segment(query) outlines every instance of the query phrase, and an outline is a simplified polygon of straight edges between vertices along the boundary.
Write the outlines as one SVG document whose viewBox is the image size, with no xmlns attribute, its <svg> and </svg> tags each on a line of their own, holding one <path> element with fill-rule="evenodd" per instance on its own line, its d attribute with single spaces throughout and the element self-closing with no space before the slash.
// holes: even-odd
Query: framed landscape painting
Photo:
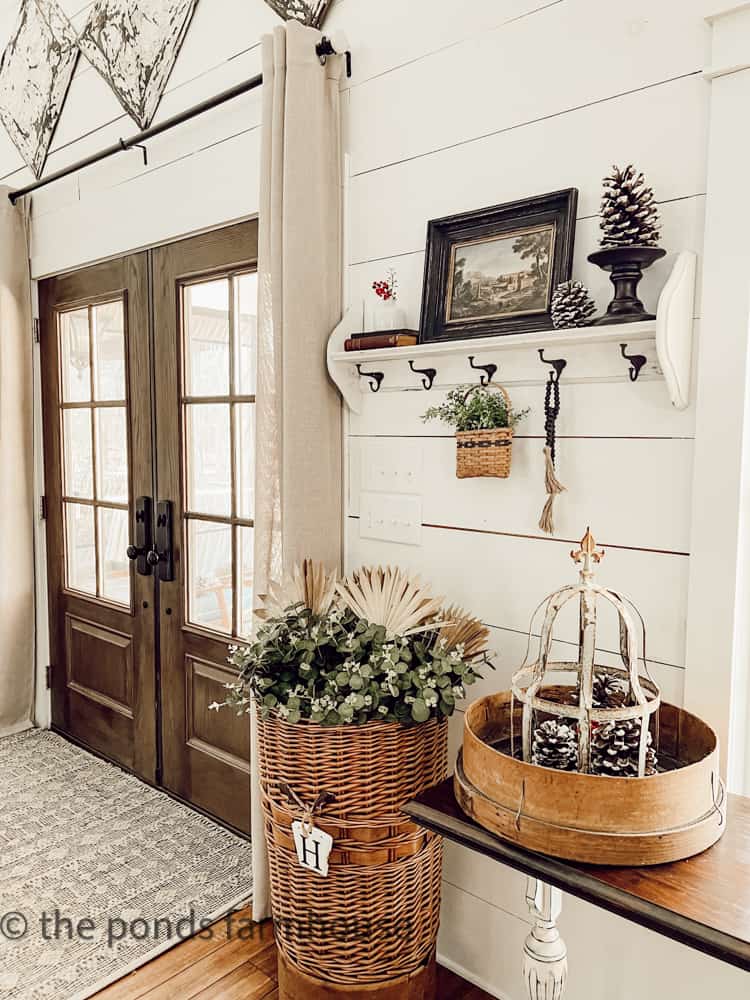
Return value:
<svg viewBox="0 0 750 1000">
<path fill-rule="evenodd" d="M 426 258 L 421 325 L 421 342 L 428 342 L 526 332 L 551 328 L 550 308 L 552 292 L 559 283 L 571 279 L 577 197 L 577 189 L 567 189 L 490 208 L 431 221 L 428 225 Z"/>
</svg>

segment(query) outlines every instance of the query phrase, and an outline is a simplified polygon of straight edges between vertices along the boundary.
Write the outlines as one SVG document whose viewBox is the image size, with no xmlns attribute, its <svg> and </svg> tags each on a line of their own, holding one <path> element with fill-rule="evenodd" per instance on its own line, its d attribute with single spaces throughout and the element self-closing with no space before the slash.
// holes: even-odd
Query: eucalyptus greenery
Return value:
<svg viewBox="0 0 750 1000">
<path fill-rule="evenodd" d="M 491 386 L 479 386 L 475 384 L 459 386 L 449 391 L 443 404 L 426 410 L 422 418 L 425 422 L 436 419 L 453 426 L 457 432 L 513 427 L 529 413 L 529 409 L 517 411 L 507 405 L 504 395 L 493 390 Z"/>
<path fill-rule="evenodd" d="M 488 629 L 456 607 L 434 613 L 437 602 L 427 598 L 425 588 L 396 571 L 362 571 L 365 589 L 378 600 L 385 593 L 390 615 L 400 599 L 402 607 L 423 608 L 429 617 L 415 627 L 412 620 L 404 635 L 367 619 L 350 606 L 352 590 L 361 598 L 360 578 L 354 577 L 348 592 L 342 584 L 328 606 L 314 610 L 302 600 L 267 615 L 248 645 L 231 647 L 229 660 L 239 671 L 237 682 L 227 686 L 226 704 L 235 708 L 239 714 L 249 711 L 254 698 L 264 718 L 273 715 L 291 723 L 307 720 L 326 726 L 367 723 L 373 720 L 414 724 L 452 715 L 457 701 L 465 696 L 467 687 L 480 678 L 479 667 L 489 662 L 486 647 Z"/>
</svg>

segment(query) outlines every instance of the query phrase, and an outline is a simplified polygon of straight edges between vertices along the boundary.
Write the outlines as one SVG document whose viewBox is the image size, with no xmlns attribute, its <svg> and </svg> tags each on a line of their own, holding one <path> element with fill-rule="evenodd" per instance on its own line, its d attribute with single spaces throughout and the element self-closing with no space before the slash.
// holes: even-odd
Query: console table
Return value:
<svg viewBox="0 0 750 1000">
<path fill-rule="evenodd" d="M 466 816 L 456 802 L 451 778 L 408 803 L 403 810 L 420 824 L 446 838 L 524 873 L 528 877 L 527 900 L 534 924 L 524 946 L 524 976 L 530 1000 L 562 1000 L 567 972 L 566 948 L 555 925 L 561 909 L 562 890 L 748 972 L 750 969 L 750 798 L 728 795 L 727 829 L 721 840 L 709 850 L 688 860 L 653 867 L 615 868 L 584 865 L 534 853 L 489 833 Z"/>
</svg>

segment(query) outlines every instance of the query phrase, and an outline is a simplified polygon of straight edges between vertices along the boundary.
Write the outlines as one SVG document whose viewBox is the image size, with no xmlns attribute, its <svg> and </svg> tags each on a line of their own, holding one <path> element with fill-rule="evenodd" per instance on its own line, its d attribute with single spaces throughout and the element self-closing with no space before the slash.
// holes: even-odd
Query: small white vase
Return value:
<svg viewBox="0 0 750 1000">
<path fill-rule="evenodd" d="M 406 312 L 395 301 L 376 298 L 369 302 L 369 308 L 366 316 L 367 332 L 391 331 L 406 328 Z"/>
</svg>

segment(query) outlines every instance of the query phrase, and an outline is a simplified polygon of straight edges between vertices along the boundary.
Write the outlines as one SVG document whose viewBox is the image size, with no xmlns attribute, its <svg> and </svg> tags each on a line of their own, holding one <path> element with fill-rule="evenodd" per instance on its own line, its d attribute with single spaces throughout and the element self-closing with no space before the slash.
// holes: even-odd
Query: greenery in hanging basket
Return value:
<svg viewBox="0 0 750 1000">
<path fill-rule="evenodd" d="M 529 413 L 529 409 L 515 411 L 507 401 L 504 393 L 494 391 L 492 386 L 479 386 L 474 384 L 459 386 L 449 391 L 443 404 L 427 409 L 422 417 L 425 422 L 436 419 L 453 426 L 457 432 L 503 428 L 513 428 Z"/>
<path fill-rule="evenodd" d="M 340 582 L 320 566 L 306 561 L 283 586 L 272 588 L 259 615 L 261 622 L 249 645 L 231 647 L 229 661 L 240 670 L 237 682 L 228 686 L 226 703 L 240 713 L 249 712 L 254 698 L 263 717 L 274 715 L 292 723 L 308 720 L 323 725 L 362 724 L 374 720 L 407 724 L 423 723 L 432 718 L 450 716 L 470 685 L 480 678 L 479 667 L 488 663 L 487 628 L 457 607 L 444 608 L 420 582 L 393 568 L 362 569 Z"/>
</svg>

